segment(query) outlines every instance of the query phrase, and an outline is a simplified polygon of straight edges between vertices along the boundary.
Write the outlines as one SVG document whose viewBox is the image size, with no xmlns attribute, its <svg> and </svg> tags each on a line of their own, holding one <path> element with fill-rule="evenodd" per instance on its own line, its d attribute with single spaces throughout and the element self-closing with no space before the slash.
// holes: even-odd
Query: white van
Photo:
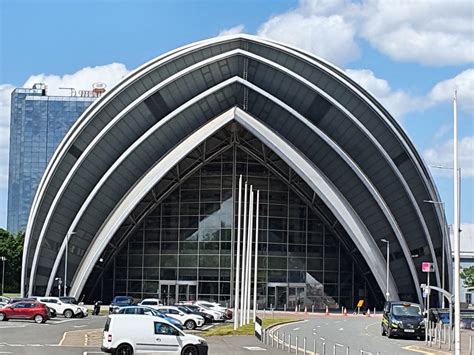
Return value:
<svg viewBox="0 0 474 355">
<path fill-rule="evenodd" d="M 131 355 L 135 353 L 150 352 L 156 353 L 162 355 L 208 355 L 208 346 L 206 341 L 202 338 L 184 333 L 165 320 L 144 315 L 110 314 L 105 325 L 103 335 L 102 351 L 108 353 L 124 355 Z"/>
</svg>

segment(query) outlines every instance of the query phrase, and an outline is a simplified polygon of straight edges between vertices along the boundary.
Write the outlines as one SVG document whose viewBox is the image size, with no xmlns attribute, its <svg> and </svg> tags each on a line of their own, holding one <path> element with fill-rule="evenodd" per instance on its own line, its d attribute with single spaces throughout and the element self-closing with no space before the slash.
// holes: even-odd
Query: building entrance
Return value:
<svg viewBox="0 0 474 355">
<path fill-rule="evenodd" d="M 172 305 L 177 302 L 187 301 L 192 300 L 196 300 L 197 294 L 197 282 L 193 281 L 187 281 L 165 280 L 161 280 L 160 283 L 160 291 L 159 293 L 161 302 L 167 305 Z"/>
<path fill-rule="evenodd" d="M 272 283 L 267 284 L 267 307 L 277 309 L 294 309 L 299 305 L 304 305 L 304 303 L 306 292 L 306 284 L 292 284 Z"/>
</svg>

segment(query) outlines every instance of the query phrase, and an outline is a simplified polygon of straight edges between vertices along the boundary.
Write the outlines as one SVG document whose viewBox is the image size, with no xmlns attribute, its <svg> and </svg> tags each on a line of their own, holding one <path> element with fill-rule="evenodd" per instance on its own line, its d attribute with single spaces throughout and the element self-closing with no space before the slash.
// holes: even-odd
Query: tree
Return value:
<svg viewBox="0 0 474 355">
<path fill-rule="evenodd" d="M 463 269 L 460 275 L 464 282 L 463 282 L 465 287 L 474 287 L 474 265 L 473 265 Z"/>
<path fill-rule="evenodd" d="M 11 233 L 4 229 L 0 228 L 0 256 L 6 257 L 5 268 L 5 272 L 4 289 L 5 293 L 19 293 L 20 291 L 21 276 L 22 258 L 24 238 L 24 232 L 20 232 L 16 234 Z M 3 265 L 0 264 L 0 273 Z M 0 276 L 0 283 L 1 281 L 1 274 Z"/>
</svg>

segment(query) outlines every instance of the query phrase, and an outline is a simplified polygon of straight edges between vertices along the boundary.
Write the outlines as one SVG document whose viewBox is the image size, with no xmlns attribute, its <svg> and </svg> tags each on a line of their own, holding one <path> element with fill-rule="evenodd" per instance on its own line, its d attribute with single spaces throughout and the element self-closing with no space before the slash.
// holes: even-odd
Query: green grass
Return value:
<svg viewBox="0 0 474 355">
<path fill-rule="evenodd" d="M 254 324 L 252 323 L 245 325 L 241 327 L 234 331 L 234 326 L 233 322 L 223 325 L 214 327 L 207 331 L 204 332 L 200 335 L 207 336 L 216 336 L 239 335 L 254 335 Z M 304 318 L 294 317 L 277 317 L 273 318 L 263 318 L 263 328 L 267 328 L 275 324 L 299 320 L 301 320 Z"/>
<path fill-rule="evenodd" d="M 19 293 L 4 293 L 3 296 L 11 298 L 16 298 L 21 296 L 21 294 Z"/>
</svg>

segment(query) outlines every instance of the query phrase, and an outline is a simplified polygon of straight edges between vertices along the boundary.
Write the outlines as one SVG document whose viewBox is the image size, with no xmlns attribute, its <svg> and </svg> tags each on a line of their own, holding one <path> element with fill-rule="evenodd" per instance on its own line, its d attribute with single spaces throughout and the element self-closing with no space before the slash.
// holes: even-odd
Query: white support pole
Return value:
<svg viewBox="0 0 474 355">
<path fill-rule="evenodd" d="M 241 280 L 242 284 L 241 291 L 241 299 L 240 322 L 241 327 L 244 323 L 245 297 L 244 288 L 245 290 L 245 285 L 244 281 L 246 260 L 246 249 L 247 237 L 246 233 L 247 219 L 247 182 L 245 182 L 244 193 L 244 205 L 243 224 L 242 237 L 243 235 L 242 252 L 242 257 Z"/>
<path fill-rule="evenodd" d="M 455 355 L 461 355 L 460 330 L 460 238 L 459 231 L 460 227 L 459 194 L 459 180 L 458 157 L 458 133 L 457 104 L 457 92 L 455 91 L 453 99 L 453 119 L 454 141 L 453 145 L 454 175 L 454 255 L 454 345 Z"/>
<path fill-rule="evenodd" d="M 250 306 L 251 297 L 250 299 L 251 289 L 251 270 L 252 250 L 253 228 L 253 197 L 254 195 L 252 186 L 250 186 L 250 193 L 249 214 L 247 246 L 247 253 L 246 288 L 246 314 L 244 315 L 245 319 L 245 324 L 248 324 L 250 320 Z"/>
<path fill-rule="evenodd" d="M 258 243 L 259 221 L 259 190 L 257 190 L 256 201 L 256 208 L 255 231 L 255 241 L 254 264 L 254 282 L 253 305 L 253 322 L 255 323 L 256 319 L 257 305 L 257 281 L 258 259 Z"/>
<path fill-rule="evenodd" d="M 238 326 L 239 315 L 240 291 L 240 251 L 241 245 L 240 247 L 241 219 L 241 210 L 242 188 L 242 174 L 239 178 L 238 201 L 238 210 L 237 233 L 237 252 L 236 269 L 235 274 L 236 272 L 235 281 L 235 294 L 234 301 L 235 299 L 234 312 L 234 330 L 236 330 Z"/>
</svg>

